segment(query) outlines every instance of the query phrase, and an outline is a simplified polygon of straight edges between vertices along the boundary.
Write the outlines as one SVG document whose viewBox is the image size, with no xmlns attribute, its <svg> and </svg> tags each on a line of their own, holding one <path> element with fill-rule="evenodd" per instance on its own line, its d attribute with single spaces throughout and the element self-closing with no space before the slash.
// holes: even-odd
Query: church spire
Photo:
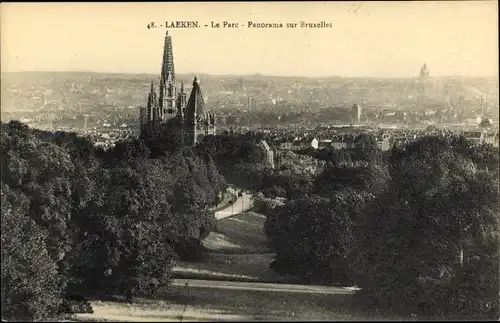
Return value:
<svg viewBox="0 0 500 323">
<path fill-rule="evenodd" d="M 184 120 L 185 144 L 189 146 L 195 146 L 198 140 L 199 131 L 204 129 L 206 121 L 205 104 L 201 90 L 199 80 L 197 75 L 193 81 L 193 86 L 187 103 L 185 112 L 184 116 Z"/>
<path fill-rule="evenodd" d="M 157 96 L 154 89 L 154 83 L 155 82 L 151 81 L 151 85 L 150 92 L 148 96 L 148 101 L 146 110 L 147 120 L 150 121 L 155 121 L 155 122 L 159 120 L 159 115 L 157 100 Z"/>
<path fill-rule="evenodd" d="M 200 86 L 200 82 L 198 76 L 195 76 L 193 82 L 193 86 L 186 108 L 186 118 L 191 119 L 205 115 L 205 104 L 201 90 Z"/>
<path fill-rule="evenodd" d="M 175 87 L 175 74 L 173 54 L 172 45 L 172 40 L 167 31 L 165 37 L 164 45 L 164 49 L 160 79 L 159 105 L 162 115 L 162 119 L 164 119 L 163 116 L 174 113 L 175 109 L 176 90 Z"/>
<path fill-rule="evenodd" d="M 200 86 L 200 80 L 198 76 L 194 77 L 193 84 L 188 100 L 183 81 L 178 92 L 175 81 L 175 72 L 173 60 L 172 44 L 172 40 L 167 31 L 165 35 L 164 50 L 163 52 L 159 91 L 158 96 L 155 90 L 155 84 L 152 80 L 150 91 L 148 98 L 147 107 L 140 109 L 141 130 L 153 129 L 169 120 L 177 115 L 179 120 L 184 143 L 192 146 L 196 145 L 200 137 L 216 134 L 216 125 L 215 114 L 206 111 L 205 102 Z"/>
<path fill-rule="evenodd" d="M 177 103 L 176 102 L 177 108 L 177 115 L 182 118 L 183 120 L 185 111 L 186 105 L 186 94 L 184 91 L 184 83 L 185 82 L 181 81 L 180 93 L 178 94 Z"/>
</svg>

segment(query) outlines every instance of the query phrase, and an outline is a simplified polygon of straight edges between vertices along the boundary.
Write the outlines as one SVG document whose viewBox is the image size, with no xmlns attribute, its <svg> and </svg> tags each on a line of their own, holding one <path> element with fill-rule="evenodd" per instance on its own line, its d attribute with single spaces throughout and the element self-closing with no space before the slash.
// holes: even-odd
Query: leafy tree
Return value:
<svg viewBox="0 0 500 323">
<path fill-rule="evenodd" d="M 263 192 L 266 196 L 275 197 L 284 197 L 287 195 L 287 191 L 283 188 L 282 187 L 277 185 L 273 185 L 272 187 L 265 188 L 263 191 Z"/>
<path fill-rule="evenodd" d="M 214 214 L 207 209 L 215 203 L 216 197 L 225 184 L 223 177 L 219 174 L 209 153 L 178 145 L 174 141 L 161 139 L 170 132 L 168 128 L 151 142 L 141 139 L 118 142 L 114 148 L 106 151 L 95 148 L 89 140 L 70 133 L 61 132 L 53 133 L 30 129 L 17 121 L 2 125 L 1 139 L 2 153 L 2 185 L 10 188 L 14 195 L 25 196 L 25 217 L 37 225 L 44 240 L 40 248 L 46 248 L 51 261 L 57 265 L 56 275 L 61 287 L 58 292 L 89 293 L 102 292 L 125 293 L 130 300 L 134 295 L 156 292 L 169 283 L 173 263 L 177 257 L 176 252 L 183 252 L 193 244 L 200 246 L 201 239 L 205 238 L 215 225 Z M 9 252 L 3 259 L 12 256 L 12 247 Z M 10 234 L 2 229 L 2 236 Z M 6 297 L 15 297 L 7 292 Z"/>
<path fill-rule="evenodd" d="M 259 146 L 260 136 L 249 134 L 244 135 L 236 135 L 208 136 L 197 148 L 198 150 L 208 154 L 212 157 L 218 170 L 225 178 L 230 183 L 249 189 L 258 189 L 260 187 L 262 178 L 261 174 L 264 164 L 264 150 Z"/>
<path fill-rule="evenodd" d="M 164 155 L 168 152 L 173 152 L 184 147 L 184 140 L 181 121 L 179 118 L 175 117 L 169 120 L 165 123 L 160 124 L 158 127 L 145 127 L 145 133 L 141 133 L 140 140 L 148 147 L 152 157 L 156 157 Z"/>
<path fill-rule="evenodd" d="M 276 250 L 276 259 L 273 265 L 274 269 L 279 273 L 296 275 L 314 283 L 329 283 L 352 284 L 355 278 L 350 264 L 354 248 L 353 227 L 359 216 L 366 199 L 356 191 L 347 190 L 335 193 L 331 198 L 315 196 L 293 201 L 282 209 L 274 218 L 274 225 L 271 224 L 273 217 L 269 217 L 266 227 L 268 235 L 275 238 L 274 243 Z M 293 216 L 290 212 L 294 212 Z"/>
<path fill-rule="evenodd" d="M 316 177 L 314 185 L 314 192 L 325 196 L 329 196 L 334 192 L 344 189 L 355 189 L 360 191 L 364 191 L 376 194 L 384 191 L 389 179 L 389 175 L 387 167 L 383 165 L 372 163 L 368 164 L 351 167 L 345 166 L 336 166 L 332 165 L 325 168 L 323 172 Z"/>
<path fill-rule="evenodd" d="M 72 181 L 75 170 L 71 157 L 66 151 L 49 142 L 39 140 L 28 133 L 20 132 L 18 127 L 8 129 L 7 135 L 12 144 L 8 150 L 2 152 L 2 158 L 5 162 L 2 166 L 2 182 L 10 186 L 12 190 L 24 193 L 28 198 L 28 216 L 44 229 L 48 230 L 49 234 L 46 241 L 48 250 L 53 260 L 59 263 L 69 250 L 68 224 L 71 218 L 71 209 Z"/>
<path fill-rule="evenodd" d="M 499 246 L 498 220 L 498 176 L 498 163 L 495 170 L 485 166 L 489 162 L 479 162 L 479 155 L 473 153 L 466 141 L 454 138 L 425 137 L 400 149 L 395 149 L 390 159 L 390 171 L 392 179 L 387 192 L 371 205 L 363 223 L 357 230 L 357 235 L 361 240 L 358 267 L 367 279 L 358 298 L 368 307 L 437 317 L 464 316 L 471 318 L 491 318 L 495 313 L 498 302 L 498 250 Z M 493 155 L 484 151 L 484 155 Z"/>
<path fill-rule="evenodd" d="M 353 154 L 357 160 L 362 160 L 369 161 L 374 160 L 378 153 L 379 149 L 377 144 L 376 139 L 373 135 L 369 134 L 358 134 L 354 139 L 354 148 Z"/>
<path fill-rule="evenodd" d="M 1 281 L 2 319 L 13 320 L 40 320 L 52 317 L 56 314 L 60 301 L 60 295 L 64 285 L 58 274 L 58 266 L 50 256 L 46 246 L 47 231 L 43 229 L 27 216 L 28 212 L 28 198 L 23 194 L 13 192 L 6 184 L 2 184 L 1 201 L 1 227 L 2 237 L 1 260 L 2 264 Z"/>
<path fill-rule="evenodd" d="M 108 182 L 105 198 L 107 203 L 99 216 L 93 221 L 99 223 L 96 227 L 99 232 L 89 226 L 88 229 L 93 237 L 92 246 L 97 258 L 100 254 L 105 260 L 99 267 L 99 263 L 93 263 L 98 267 L 91 269 L 100 272 L 101 282 L 107 287 L 109 291 L 125 293 L 130 300 L 134 295 L 143 293 L 147 291 L 152 293 L 167 285 L 170 278 L 170 273 L 175 257 L 173 250 L 173 242 L 175 238 L 176 226 L 174 218 L 170 212 L 170 205 L 159 195 L 162 191 L 155 178 L 148 181 L 147 174 L 140 173 L 147 167 L 141 167 L 141 161 L 137 161 L 136 164 L 119 166 L 113 169 L 103 176 Z M 102 273 L 108 276 L 105 280 Z"/>
</svg>

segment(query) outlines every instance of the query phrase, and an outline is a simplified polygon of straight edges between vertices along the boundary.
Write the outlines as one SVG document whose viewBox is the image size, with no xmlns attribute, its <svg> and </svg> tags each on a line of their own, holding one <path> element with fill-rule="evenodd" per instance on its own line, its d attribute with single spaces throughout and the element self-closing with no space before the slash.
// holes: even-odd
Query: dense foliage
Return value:
<svg viewBox="0 0 500 323">
<path fill-rule="evenodd" d="M 498 150 L 488 146 L 473 146 L 462 138 L 447 138 L 427 137 L 392 152 L 389 166 L 391 177 L 387 190 L 367 210 L 365 219 L 359 227 L 357 235 L 361 238 L 357 268 L 368 278 L 360 297 L 364 305 L 376 309 L 389 309 L 396 312 L 445 317 L 493 318 L 497 312 L 499 287 L 498 282 L 499 219 L 498 210 Z"/>
<path fill-rule="evenodd" d="M 2 310 L 5 318 L 26 315 L 25 319 L 38 319 L 54 314 L 63 293 L 92 293 L 101 292 L 123 294 L 130 299 L 133 295 L 156 292 L 168 284 L 173 264 L 176 258 L 190 256 L 214 226 L 215 218 L 211 209 L 216 205 L 218 193 L 224 188 L 224 179 L 218 172 L 210 155 L 195 148 L 181 146 L 171 142 L 168 129 L 164 129 L 165 140 L 135 140 L 120 142 L 112 149 L 105 151 L 95 148 L 91 142 L 74 134 L 61 132 L 53 133 L 31 129 L 18 122 L 2 124 L 1 144 L 2 148 Z"/>
<path fill-rule="evenodd" d="M 404 314 L 416 314 L 428 317 L 448 318 L 453 317 L 492 318 L 497 311 L 499 282 L 498 273 L 499 227 L 498 204 L 498 150 L 488 145 L 473 145 L 462 137 L 442 137 L 428 136 L 400 148 L 394 148 L 386 157 L 374 150 L 373 143 L 367 138 L 350 150 L 319 151 L 316 157 L 327 161 L 327 165 L 302 194 L 291 196 L 284 193 L 281 187 L 266 192 L 267 198 L 259 199 L 259 208 L 267 214 L 265 230 L 276 252 L 276 260 L 270 265 L 279 273 L 296 275 L 309 282 L 345 284 L 355 284 L 363 289 L 356 294 L 356 302 L 366 308 Z M 282 205 L 270 203 L 277 196 L 287 197 Z"/>
<path fill-rule="evenodd" d="M 356 164 L 360 161 L 371 161 L 369 162 L 379 161 L 383 158 L 383 154 L 380 150 L 377 145 L 376 139 L 373 135 L 361 133 L 356 135 L 352 134 L 348 136 L 352 138 L 343 139 L 353 144 L 343 149 L 337 149 L 333 147 L 326 147 L 318 149 L 315 149 L 311 147 L 298 152 L 319 159 L 337 165 L 347 165 L 351 166 Z"/>
<path fill-rule="evenodd" d="M 48 232 L 34 222 L 27 214 L 27 197 L 22 194 L 14 194 L 7 185 L 2 184 L 1 203 L 2 220 L 1 224 L 2 236 L 1 240 L 2 244 L 1 253 L 2 264 L 1 283 L 2 317 L 15 317 L 21 320 L 39 320 L 45 318 L 48 313 L 54 313 L 59 306 L 61 293 L 64 287 L 63 282 L 58 274 L 57 264 L 50 256 L 47 246 Z"/>
<path fill-rule="evenodd" d="M 416 314 L 432 318 L 493 318 L 498 311 L 500 226 L 499 212 L 499 150 L 487 145 L 473 145 L 462 137 L 425 137 L 382 155 L 371 136 L 358 135 L 352 148 L 338 150 L 328 149 L 303 152 L 323 162 L 306 164 L 315 171 L 304 171 L 306 162 L 285 163 L 271 170 L 264 164 L 265 154 L 258 135 L 208 136 L 198 147 L 184 147 L 175 118 L 158 130 L 139 139 L 120 142 L 112 149 L 106 151 L 94 147 L 90 141 L 70 133 L 37 131 L 17 122 L 2 125 L 1 143 L 2 207 L 2 310 L 4 318 L 42 319 L 56 313 L 64 293 L 110 293 L 126 295 L 129 300 L 135 295 L 155 293 L 168 285 L 175 259 L 199 259 L 201 242 L 215 226 L 213 209 L 227 181 L 240 187 L 259 192 L 254 205 L 267 216 L 265 231 L 277 256 L 271 265 L 278 273 L 295 275 L 311 283 L 357 285 L 361 288 L 354 300 L 365 308 L 407 315 Z"/>
<path fill-rule="evenodd" d="M 268 215 L 265 225 L 265 231 L 272 243 L 276 252 L 276 258 L 272 265 L 277 272 L 284 274 L 291 274 L 302 278 L 309 282 L 321 283 L 354 284 L 356 280 L 356 274 L 352 265 L 352 261 L 355 256 L 355 241 L 354 230 L 355 226 L 361 219 L 367 202 L 371 201 L 375 196 L 385 185 L 388 177 L 387 170 L 381 166 L 370 165 L 365 163 L 359 163 L 356 167 L 338 166 L 330 164 L 307 185 L 302 185 L 303 193 L 286 201 L 283 206 L 269 208 L 269 203 L 260 208 Z M 290 177 L 291 182 L 296 178 Z"/>
<path fill-rule="evenodd" d="M 276 251 L 276 259 L 272 265 L 278 273 L 289 274 L 304 278 L 307 282 L 316 283 L 330 283 L 353 284 L 355 277 L 349 261 L 353 255 L 352 232 L 355 221 L 359 218 L 365 198 L 355 191 L 349 190 L 343 190 L 328 198 L 315 195 L 309 197 L 291 201 L 274 213 L 266 224 L 266 233 L 271 237 Z"/>
<path fill-rule="evenodd" d="M 225 178 L 227 182 L 238 186 L 239 187 L 254 190 L 258 190 L 262 185 L 263 178 L 262 177 L 265 172 L 264 157 L 264 151 L 260 144 L 260 137 L 252 134 L 238 135 L 228 135 L 208 136 L 199 146 L 200 150 L 204 151 L 212 156 L 219 171 Z"/>
</svg>

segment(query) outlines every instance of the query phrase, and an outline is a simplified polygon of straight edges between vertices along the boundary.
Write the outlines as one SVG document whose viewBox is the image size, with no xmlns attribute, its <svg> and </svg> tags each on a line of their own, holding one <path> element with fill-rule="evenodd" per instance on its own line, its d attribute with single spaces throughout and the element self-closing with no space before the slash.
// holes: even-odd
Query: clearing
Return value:
<svg viewBox="0 0 500 323">
<path fill-rule="evenodd" d="M 248 282 L 266 282 L 270 283 L 285 282 L 298 282 L 298 279 L 291 277 L 284 277 L 277 274 L 268 266 L 274 260 L 274 254 L 268 245 L 267 239 L 263 231 L 265 216 L 254 212 L 245 212 L 235 216 L 218 220 L 216 230 L 209 235 L 202 243 L 208 251 L 204 260 L 199 262 L 193 262 L 179 261 L 174 269 L 174 276 L 178 278 L 226 280 Z"/>
<path fill-rule="evenodd" d="M 302 285 L 275 285 L 275 283 L 298 283 L 293 277 L 280 277 L 268 267 L 274 257 L 263 231 L 265 216 L 254 212 L 248 211 L 234 216 L 224 217 L 217 222 L 217 229 L 206 238 L 203 243 L 208 252 L 206 258 L 199 262 L 179 262 L 174 269 L 174 281 L 160 296 L 153 299 L 136 298 L 131 305 L 119 300 L 101 300 L 92 302 L 94 314 L 75 314 L 76 320 L 93 321 L 211 321 L 218 320 L 227 321 L 250 320 L 363 320 L 376 318 L 350 313 L 349 306 L 354 291 L 348 288 Z"/>
</svg>

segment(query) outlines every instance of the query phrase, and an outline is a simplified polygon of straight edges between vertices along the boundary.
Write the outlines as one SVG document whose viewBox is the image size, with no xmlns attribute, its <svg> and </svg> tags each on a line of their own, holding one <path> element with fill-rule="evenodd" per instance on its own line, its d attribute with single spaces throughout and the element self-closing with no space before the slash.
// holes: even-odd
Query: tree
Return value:
<svg viewBox="0 0 500 323">
<path fill-rule="evenodd" d="M 40 254 L 39 263 L 47 273 L 50 285 L 54 274 L 60 287 L 56 293 L 85 293 L 108 292 L 125 294 L 130 300 L 134 295 L 158 292 L 169 283 L 173 264 L 179 253 L 186 251 L 193 243 L 197 248 L 215 225 L 214 213 L 208 210 L 225 184 L 224 179 L 219 173 L 211 156 L 207 152 L 176 144 L 174 135 L 169 141 L 161 138 L 170 134 L 168 127 L 152 138 L 118 142 L 114 149 L 103 151 L 95 148 L 90 141 L 75 134 L 62 132 L 52 133 L 30 129 L 20 123 L 2 124 L 1 138 L 2 158 L 1 170 L 3 190 L 10 190 L 12 196 L 21 196 L 25 199 L 11 208 L 21 215 L 19 222 L 12 221 L 13 233 L 27 227 L 40 244 L 32 249 Z M 2 235 L 15 246 L 21 238 L 11 235 L 2 222 Z M 14 281 L 25 274 L 15 265 L 6 280 Z M 1 260 L 16 258 L 16 248 L 7 248 Z M 35 292 L 25 291 L 37 299 L 40 290 Z M 2 208 L 2 219 L 10 213 Z M 51 258 L 49 263 L 44 258 L 46 253 Z M 51 270 L 51 262 L 56 265 L 56 271 Z M 52 303 L 52 296 L 48 295 L 47 302 Z M 46 310 L 41 300 L 41 312 Z M 30 250 L 22 255 L 31 255 Z M 27 246 L 33 246 L 29 239 Z M 2 294 L 6 290 L 2 284 Z M 6 292 L 7 297 L 15 297 Z"/>
<path fill-rule="evenodd" d="M 40 320 L 52 317 L 56 314 L 60 301 L 60 296 L 64 286 L 58 274 L 58 266 L 50 256 L 46 246 L 47 232 L 27 216 L 28 211 L 26 207 L 28 198 L 22 194 L 15 193 L 6 185 L 2 183 L 1 202 L 1 224 L 2 240 L 1 257 L 2 261 L 1 282 L 2 319 L 13 320 Z"/>
<path fill-rule="evenodd" d="M 42 228 L 48 231 L 46 244 L 49 254 L 58 265 L 63 266 L 62 261 L 70 250 L 70 240 L 68 228 L 72 213 L 72 197 L 75 168 L 70 153 L 50 142 L 41 140 L 15 123 L 8 123 L 6 134 L 7 138 L 3 137 L 7 144 L 8 149 L 2 152 L 2 182 L 6 184 L 14 191 L 25 194 L 28 198 L 28 216 Z"/>
<path fill-rule="evenodd" d="M 89 226 L 90 233 L 94 236 L 92 246 L 96 256 L 102 255 L 105 261 L 100 264 L 96 262 L 93 270 L 100 272 L 101 282 L 111 292 L 124 293 L 129 300 L 135 295 L 147 292 L 152 294 L 168 284 L 173 263 L 176 257 L 173 248 L 176 233 L 178 229 L 168 203 L 161 195 L 163 191 L 162 187 L 157 178 L 150 178 L 140 171 L 147 169 L 147 165 L 141 165 L 141 160 L 133 164 L 118 166 L 103 176 L 109 183 L 105 192 L 106 206 L 95 220 L 98 224 L 95 229 Z M 102 277 L 104 272 L 108 277 Z"/>
<path fill-rule="evenodd" d="M 329 196 L 334 192 L 344 189 L 352 189 L 369 192 L 376 195 L 384 191 L 388 181 L 389 181 L 389 176 L 387 167 L 383 165 L 372 163 L 368 164 L 351 167 L 345 166 L 337 166 L 331 165 L 325 168 L 323 172 L 316 177 L 313 191 L 324 196 Z"/>
<path fill-rule="evenodd" d="M 312 283 L 328 283 L 351 284 L 356 280 L 351 265 L 354 247 L 353 227 L 359 216 L 366 199 L 362 195 L 352 189 L 334 193 L 330 198 L 315 196 L 294 201 L 288 204 L 266 221 L 266 229 L 268 236 L 274 237 L 274 244 L 276 251 L 276 259 L 273 266 L 278 273 L 295 275 L 303 278 Z"/>
<path fill-rule="evenodd" d="M 353 154 L 356 159 L 370 161 L 376 157 L 379 150 L 377 144 L 376 139 L 373 135 L 369 134 L 360 134 L 354 137 L 354 149 Z"/>
<path fill-rule="evenodd" d="M 498 176 L 498 164 L 494 170 L 484 167 L 465 140 L 453 138 L 425 137 L 400 149 L 394 150 L 390 159 L 391 179 L 387 193 L 383 195 L 369 208 L 364 222 L 356 231 L 360 240 L 358 269 L 368 278 L 358 296 L 361 302 L 372 308 L 387 309 L 405 314 L 414 313 L 435 317 L 465 316 L 471 318 L 487 318 L 493 316 L 498 302 L 498 253 L 499 244 L 498 221 Z"/>
</svg>

